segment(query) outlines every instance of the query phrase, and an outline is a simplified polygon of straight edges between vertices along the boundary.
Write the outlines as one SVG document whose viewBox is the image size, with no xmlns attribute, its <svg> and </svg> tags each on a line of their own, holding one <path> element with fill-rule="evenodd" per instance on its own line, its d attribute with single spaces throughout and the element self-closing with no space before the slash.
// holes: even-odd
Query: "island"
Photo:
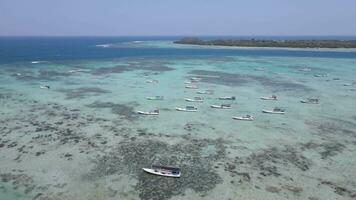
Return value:
<svg viewBox="0 0 356 200">
<path fill-rule="evenodd" d="M 208 40 L 204 40 L 194 37 L 187 37 L 173 42 L 176 44 L 202 45 L 219 46 L 223 46 L 246 47 L 270 47 L 291 48 L 356 48 L 356 40 L 274 40 L 252 39 L 224 39 Z"/>
</svg>

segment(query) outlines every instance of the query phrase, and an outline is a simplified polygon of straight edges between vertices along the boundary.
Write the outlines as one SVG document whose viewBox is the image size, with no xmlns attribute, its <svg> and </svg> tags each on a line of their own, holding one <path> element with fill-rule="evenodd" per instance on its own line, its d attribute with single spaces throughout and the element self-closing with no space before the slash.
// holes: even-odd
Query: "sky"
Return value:
<svg viewBox="0 0 356 200">
<path fill-rule="evenodd" d="M 165 35 L 170 36 L 197 36 L 201 35 L 260 36 L 286 36 L 339 35 L 356 36 L 356 0 L 0 0 L 0 36 L 161 36 Z"/>
</svg>

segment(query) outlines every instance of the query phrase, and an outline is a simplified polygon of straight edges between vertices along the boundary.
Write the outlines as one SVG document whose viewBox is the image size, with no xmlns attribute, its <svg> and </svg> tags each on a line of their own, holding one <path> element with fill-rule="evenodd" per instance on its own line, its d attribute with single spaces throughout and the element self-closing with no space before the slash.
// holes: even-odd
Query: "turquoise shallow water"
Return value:
<svg viewBox="0 0 356 200">
<path fill-rule="evenodd" d="M 120 38 L 113 41 L 109 39 L 58 41 L 47 41 L 38 47 L 32 39 L 27 46 L 35 51 L 24 54 L 23 52 L 1 53 L 0 77 L 1 123 L 0 153 L 1 199 L 39 198 L 44 199 L 265 199 L 355 199 L 356 116 L 355 112 L 356 86 L 356 53 L 352 51 L 337 51 L 266 49 L 236 49 L 176 46 L 169 41 L 154 41 L 142 38 Z M 182 167 L 182 178 L 170 179 L 148 175 L 141 171 L 141 167 L 149 167 L 152 162 Z M 262 109 L 272 109 L 279 106 L 287 111 L 284 115 L 273 115 L 261 113 Z M 198 113 L 176 112 L 174 107 L 184 107 L 191 104 L 198 108 Z M 198 89 L 187 89 L 185 82 L 192 77 L 199 77 Z M 136 114 L 137 110 L 149 111 L 160 108 L 159 116 L 141 116 Z M 211 104 L 231 103 L 232 109 L 222 110 L 209 108 Z M 255 121 L 238 121 L 231 118 L 248 114 L 255 116 Z M 320 98 L 320 104 L 303 104 L 299 101 L 309 98 Z M 204 97 L 204 103 L 191 103 L 183 100 L 198 96 Z M 261 96 L 278 95 L 278 101 L 262 101 Z M 217 99 L 222 96 L 237 96 L 236 101 L 229 102 Z M 148 101 L 145 97 L 163 95 L 164 101 Z M 214 89 L 213 95 L 198 95 L 196 91 Z M 39 85 L 49 85 L 51 89 L 41 89 Z M 97 46 L 111 43 L 115 45 Z"/>
</svg>

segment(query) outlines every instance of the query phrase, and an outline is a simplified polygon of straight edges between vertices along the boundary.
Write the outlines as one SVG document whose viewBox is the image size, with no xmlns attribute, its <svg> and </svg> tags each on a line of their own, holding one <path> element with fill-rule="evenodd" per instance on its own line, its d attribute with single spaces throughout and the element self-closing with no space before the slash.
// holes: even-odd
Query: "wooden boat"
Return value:
<svg viewBox="0 0 356 200">
<path fill-rule="evenodd" d="M 231 104 L 222 104 L 220 105 L 213 105 L 209 106 L 212 108 L 221 109 L 231 109 Z"/>
<path fill-rule="evenodd" d="M 158 109 L 154 109 L 156 110 L 145 112 L 147 111 L 137 111 L 138 114 L 147 115 L 159 115 L 159 110 Z"/>
<path fill-rule="evenodd" d="M 320 102 L 321 101 L 317 98 L 309 98 L 305 100 L 301 100 L 301 103 L 312 104 L 319 104 Z"/>
<path fill-rule="evenodd" d="M 198 89 L 198 86 L 196 85 L 186 85 L 185 88 L 190 89 Z"/>
<path fill-rule="evenodd" d="M 275 95 L 273 95 L 269 97 L 261 97 L 262 100 L 277 100 L 277 96 Z"/>
<path fill-rule="evenodd" d="M 234 96 L 227 96 L 223 97 L 219 97 L 219 100 L 236 100 L 236 97 Z"/>
<path fill-rule="evenodd" d="M 201 103 L 205 100 L 201 97 L 194 97 L 193 99 L 187 98 L 186 97 L 185 101 L 192 102 L 197 102 Z"/>
<path fill-rule="evenodd" d="M 164 100 L 164 97 L 162 96 L 156 96 L 152 97 L 146 97 L 147 100 Z"/>
<path fill-rule="evenodd" d="M 206 90 L 204 91 L 197 91 L 197 94 L 208 94 L 209 95 L 214 94 L 214 90 Z"/>
<path fill-rule="evenodd" d="M 252 121 L 256 118 L 250 115 L 244 115 L 246 116 L 234 117 L 232 118 L 236 120 L 237 120 Z"/>
<path fill-rule="evenodd" d="M 276 114 L 285 114 L 285 110 L 280 108 L 275 108 L 272 110 L 265 110 L 267 109 L 262 110 L 263 113 Z"/>
<path fill-rule="evenodd" d="M 145 172 L 156 175 L 179 178 L 181 175 L 181 171 L 179 167 L 162 166 L 158 165 L 152 165 L 151 168 L 142 168 Z"/>
<path fill-rule="evenodd" d="M 197 108 L 193 106 L 186 106 L 185 108 L 180 108 L 178 107 L 174 108 L 178 111 L 189 112 L 197 112 Z"/>
</svg>

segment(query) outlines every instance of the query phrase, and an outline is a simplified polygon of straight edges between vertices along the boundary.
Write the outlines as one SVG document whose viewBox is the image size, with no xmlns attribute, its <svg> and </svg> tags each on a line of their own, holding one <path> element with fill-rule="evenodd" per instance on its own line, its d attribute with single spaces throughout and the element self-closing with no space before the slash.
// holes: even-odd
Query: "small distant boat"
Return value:
<svg viewBox="0 0 356 200">
<path fill-rule="evenodd" d="M 179 178 L 181 175 L 181 171 L 179 167 L 162 166 L 158 165 L 152 165 L 151 168 L 142 168 L 145 172 L 150 173 L 156 175 Z"/>
<path fill-rule="evenodd" d="M 221 109 L 231 109 L 231 104 L 222 104 L 220 105 L 213 105 L 209 106 L 212 108 Z"/>
<path fill-rule="evenodd" d="M 277 96 L 275 95 L 273 95 L 269 97 L 261 97 L 262 100 L 277 100 Z"/>
<path fill-rule="evenodd" d="M 214 94 L 214 90 L 206 90 L 204 91 L 197 91 L 197 94 L 208 94 L 209 95 Z"/>
<path fill-rule="evenodd" d="M 190 81 L 184 81 L 184 84 L 192 84 L 192 82 Z"/>
<path fill-rule="evenodd" d="M 156 96 L 152 97 L 146 97 L 147 100 L 164 100 L 164 97 L 162 96 Z"/>
<path fill-rule="evenodd" d="M 228 96 L 224 97 L 219 97 L 219 100 L 236 100 L 236 97 L 234 96 Z"/>
<path fill-rule="evenodd" d="M 249 115 L 244 115 L 246 116 L 234 117 L 232 118 L 236 120 L 253 121 L 255 118 L 256 117 Z"/>
<path fill-rule="evenodd" d="M 352 83 L 344 83 L 343 86 L 352 86 Z"/>
<path fill-rule="evenodd" d="M 328 74 L 314 74 L 314 77 L 328 77 Z"/>
<path fill-rule="evenodd" d="M 147 111 L 137 111 L 138 114 L 147 115 L 159 115 L 159 110 L 158 109 L 154 109 L 156 110 L 145 112 Z"/>
<path fill-rule="evenodd" d="M 197 112 L 197 108 L 193 106 L 186 106 L 185 108 L 180 108 L 178 107 L 174 108 L 178 111 L 189 112 Z"/>
<path fill-rule="evenodd" d="M 301 67 L 303 68 L 299 68 L 298 71 L 307 72 L 309 72 L 313 69 L 306 67 Z"/>
<path fill-rule="evenodd" d="M 196 85 L 186 85 L 185 88 L 190 89 L 198 89 L 198 86 Z"/>
<path fill-rule="evenodd" d="M 43 89 L 50 89 L 50 86 L 48 85 L 41 85 L 40 88 Z"/>
<path fill-rule="evenodd" d="M 48 61 L 31 61 L 32 64 L 36 64 L 45 63 Z"/>
<path fill-rule="evenodd" d="M 160 81 L 156 80 L 147 80 L 146 83 L 158 83 Z"/>
<path fill-rule="evenodd" d="M 301 100 L 301 103 L 312 104 L 319 104 L 320 102 L 321 101 L 317 98 L 309 98 L 305 100 Z"/>
<path fill-rule="evenodd" d="M 202 78 L 194 77 L 192 77 L 190 78 L 191 82 L 198 82 L 202 80 Z"/>
<path fill-rule="evenodd" d="M 194 97 L 193 99 L 187 98 L 186 97 L 185 101 L 192 102 L 197 102 L 201 103 L 205 100 L 201 97 Z"/>
<path fill-rule="evenodd" d="M 262 110 L 263 113 L 276 114 L 285 114 L 285 110 L 280 108 L 275 108 L 272 110 L 264 110 L 266 109 Z"/>
</svg>

